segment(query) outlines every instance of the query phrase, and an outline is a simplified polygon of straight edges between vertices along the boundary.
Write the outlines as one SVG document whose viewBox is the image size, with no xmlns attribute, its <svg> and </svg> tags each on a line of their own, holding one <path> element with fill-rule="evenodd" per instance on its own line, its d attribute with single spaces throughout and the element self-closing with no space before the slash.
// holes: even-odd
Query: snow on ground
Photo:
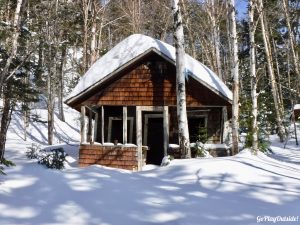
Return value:
<svg viewBox="0 0 300 225">
<path fill-rule="evenodd" d="M 16 163 L 15 167 L 6 169 L 7 176 L 0 177 L 0 225 L 7 225 L 36 225 L 63 225 L 152 225 L 156 224 L 171 225 L 213 225 L 258 224 L 273 224 L 272 219 L 283 219 L 289 216 L 297 222 L 276 222 L 280 224 L 300 224 L 300 165 L 296 163 L 288 163 L 288 159 L 293 159 L 292 155 L 283 162 L 259 153 L 256 157 L 246 150 L 233 157 L 180 160 L 173 160 L 167 167 L 153 167 L 147 166 L 148 170 L 140 172 L 133 172 L 97 166 L 91 166 L 87 168 L 77 168 L 76 163 L 72 162 L 67 168 L 62 171 L 46 169 L 32 160 L 27 160 L 24 154 L 26 147 L 30 145 L 30 140 L 26 142 L 22 139 L 21 122 L 15 122 L 10 126 L 6 156 Z M 62 140 L 73 142 L 79 139 L 78 128 L 73 119 L 76 114 L 69 110 L 66 117 L 70 121 L 66 123 L 56 122 L 57 135 L 63 137 L 55 139 L 66 147 Z M 44 145 L 47 133 L 44 124 L 31 126 L 31 140 Z M 70 159 L 75 160 L 78 146 L 69 144 Z M 288 143 L 289 147 L 295 147 L 293 151 L 300 151 L 293 143 Z M 279 146 L 275 147 L 280 151 L 290 151 Z"/>
<path fill-rule="evenodd" d="M 285 142 L 280 144 L 278 136 L 274 135 L 270 137 L 271 144 L 270 148 L 273 153 L 274 154 L 270 154 L 270 157 L 277 159 L 277 160 L 291 162 L 300 165 L 300 123 L 295 124 L 297 127 L 297 131 L 298 145 L 296 145 L 296 141 L 295 134 L 293 133 L 291 134 L 289 139 Z M 290 130 L 294 132 L 294 128 Z"/>
</svg>

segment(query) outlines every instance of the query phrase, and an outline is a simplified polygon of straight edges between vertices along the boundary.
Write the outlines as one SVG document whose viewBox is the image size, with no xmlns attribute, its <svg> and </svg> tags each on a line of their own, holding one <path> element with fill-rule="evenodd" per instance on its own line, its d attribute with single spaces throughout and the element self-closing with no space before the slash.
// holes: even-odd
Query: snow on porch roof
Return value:
<svg viewBox="0 0 300 225">
<path fill-rule="evenodd" d="M 166 58 L 175 65 L 176 57 L 174 47 L 166 43 L 142 34 L 133 34 L 122 41 L 109 51 L 92 65 L 90 68 L 80 80 L 76 86 L 67 98 L 65 102 L 70 103 L 78 97 L 92 89 L 103 81 L 108 77 L 121 68 L 131 62 L 148 52 L 152 50 L 159 53 L 165 58 Z M 232 100 L 232 93 L 216 74 L 207 67 L 187 54 L 185 56 L 185 67 L 188 74 L 204 85 L 225 98 L 230 101 Z"/>
</svg>

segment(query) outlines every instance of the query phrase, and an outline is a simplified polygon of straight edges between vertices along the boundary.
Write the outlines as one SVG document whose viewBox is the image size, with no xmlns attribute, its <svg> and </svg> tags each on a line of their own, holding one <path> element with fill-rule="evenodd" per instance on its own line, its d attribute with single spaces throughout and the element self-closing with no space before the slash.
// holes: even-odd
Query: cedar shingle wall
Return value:
<svg viewBox="0 0 300 225">
<path fill-rule="evenodd" d="M 92 145 L 80 145 L 79 164 L 80 167 L 85 167 L 90 165 L 97 164 L 104 166 L 119 168 L 130 170 L 134 170 L 138 168 L 137 151 L 137 147 L 108 146 Z"/>
<path fill-rule="evenodd" d="M 176 106 L 176 71 L 174 66 L 162 60 L 158 61 L 157 59 L 150 64 L 145 61 L 133 67 L 128 71 L 118 75 L 118 77 L 99 89 L 98 93 L 86 100 L 84 104 L 110 105 L 155 106 L 161 106 L 165 105 L 172 106 Z M 187 81 L 187 106 L 194 107 L 208 105 L 229 105 L 226 101 L 198 82 L 190 77 Z"/>
</svg>

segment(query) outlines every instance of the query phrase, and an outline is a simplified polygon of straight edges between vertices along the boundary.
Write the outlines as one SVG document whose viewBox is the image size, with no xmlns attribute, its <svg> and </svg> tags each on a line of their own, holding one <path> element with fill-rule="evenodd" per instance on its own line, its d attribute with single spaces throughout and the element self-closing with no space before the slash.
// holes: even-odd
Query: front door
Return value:
<svg viewBox="0 0 300 225">
<path fill-rule="evenodd" d="M 151 117 L 151 115 L 149 115 L 146 119 L 145 128 L 148 131 L 144 133 L 147 134 L 143 137 L 147 139 L 146 143 L 148 147 L 146 163 L 149 164 L 160 165 L 163 157 L 164 157 L 164 138 L 163 140 L 164 135 L 163 120 L 162 116 Z"/>
</svg>

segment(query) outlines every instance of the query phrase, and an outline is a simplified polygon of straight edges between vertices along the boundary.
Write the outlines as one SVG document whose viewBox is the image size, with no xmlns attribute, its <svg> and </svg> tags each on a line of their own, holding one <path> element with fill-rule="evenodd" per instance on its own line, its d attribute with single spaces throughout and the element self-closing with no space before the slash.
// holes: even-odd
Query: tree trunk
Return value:
<svg viewBox="0 0 300 225">
<path fill-rule="evenodd" d="M 29 125 L 30 110 L 30 106 L 28 105 L 31 103 L 26 102 L 22 103 L 24 104 L 23 114 L 24 120 L 24 140 L 27 141 L 27 129 Z M 29 77 L 27 73 L 26 76 L 24 79 L 24 85 L 26 85 L 27 86 L 29 82 Z M 25 95 L 27 95 L 26 93 Z"/>
<path fill-rule="evenodd" d="M 252 152 L 257 155 L 258 147 L 258 131 L 257 116 L 258 112 L 257 107 L 257 96 L 258 98 L 257 89 L 257 85 L 256 68 L 255 39 L 255 33 L 256 27 L 254 23 L 254 3 L 253 5 L 254 0 L 250 0 L 249 3 L 249 29 L 250 49 L 250 66 L 251 86 L 252 110 L 251 115 L 252 113 Z"/>
<path fill-rule="evenodd" d="M 177 101 L 177 107 L 178 127 L 179 143 L 180 149 L 182 153 L 182 158 L 191 158 L 191 154 L 189 136 L 187 116 L 186 105 L 186 99 L 185 76 L 184 72 L 185 66 L 185 60 L 184 41 L 184 37 L 182 19 L 181 12 L 179 4 L 179 0 L 172 0 L 172 8 L 174 20 L 174 37 L 176 52 L 176 79 Z"/>
<path fill-rule="evenodd" d="M 65 122 L 65 119 L 63 105 L 63 95 L 64 83 L 63 72 L 64 64 L 66 57 L 66 50 L 67 52 L 66 46 L 63 46 L 62 49 L 60 62 L 58 74 L 58 93 L 58 101 L 59 119 L 64 122 Z"/>
<path fill-rule="evenodd" d="M 270 44 L 270 40 L 268 31 L 265 26 L 266 22 L 264 17 L 262 0 L 258 0 L 259 4 L 259 10 L 261 14 L 260 16 L 260 20 L 262 33 L 265 49 L 266 58 L 267 60 L 268 72 L 270 79 L 271 86 L 274 103 L 276 117 L 276 121 L 278 129 L 278 134 L 281 142 L 283 142 L 284 141 L 285 131 L 282 120 L 283 113 L 282 110 L 282 106 L 280 106 L 279 98 L 276 83 L 273 66 L 273 62 L 271 52 Z"/>
<path fill-rule="evenodd" d="M 89 65 L 91 65 L 96 61 L 97 45 L 96 40 L 96 36 L 97 30 L 96 32 L 97 26 L 97 20 L 96 22 L 98 15 L 96 9 L 98 3 L 95 1 L 93 1 L 91 5 L 92 9 L 91 10 L 91 30 L 91 35 L 90 48 L 90 52 Z"/>
<path fill-rule="evenodd" d="M 227 64 L 227 68 L 226 70 L 227 74 L 224 80 L 226 81 L 226 80 L 230 79 L 231 75 L 231 71 L 232 65 L 231 58 L 233 53 L 232 52 L 232 42 L 230 41 L 231 39 L 231 30 L 230 21 L 231 20 L 227 19 L 226 26 L 226 32 L 227 30 L 226 34 L 228 43 Z M 226 6 L 227 14 L 229 11 L 229 6 L 227 3 Z"/>
<path fill-rule="evenodd" d="M 87 70 L 88 66 L 88 30 L 88 20 L 89 14 L 90 0 L 81 0 L 83 15 L 83 65 L 83 69 L 82 73 L 84 74 Z"/>
<path fill-rule="evenodd" d="M 238 48 L 237 34 L 236 25 L 236 16 L 235 11 L 234 0 L 228 0 L 228 7 L 230 19 L 230 27 L 231 33 L 230 40 L 232 49 L 231 64 L 231 72 L 233 79 L 233 94 L 232 115 L 232 142 L 233 140 L 232 147 L 232 154 L 237 154 L 239 150 L 238 144 L 239 136 L 238 130 L 239 128 L 239 69 Z"/>
<path fill-rule="evenodd" d="M 55 92 L 55 82 L 57 78 L 57 37 L 51 35 L 55 35 L 55 30 L 54 25 L 49 23 L 49 21 L 46 21 L 48 32 L 48 41 L 47 39 L 48 47 L 48 58 L 51 59 L 47 64 L 48 75 L 47 78 L 47 109 L 48 115 L 47 119 L 48 129 L 48 144 L 51 145 L 53 144 L 54 118 L 54 114 Z M 51 7 L 51 3 L 49 3 L 49 7 Z M 54 42 L 54 45 L 51 43 Z"/>
<path fill-rule="evenodd" d="M 278 91 L 279 103 L 282 107 L 283 105 L 283 96 L 282 91 L 281 78 L 279 66 L 277 50 L 276 47 L 277 49 L 274 38 L 272 38 L 272 44 L 274 53 L 275 61 L 276 70 L 277 78 L 277 85 L 278 83 L 277 87 Z M 272 33 L 271 34 L 272 36 Z M 282 110 L 283 112 L 283 109 Z"/>
<path fill-rule="evenodd" d="M 193 32 L 191 30 L 191 25 L 189 17 L 186 6 L 186 0 L 183 0 L 182 3 L 183 14 L 185 15 L 185 19 L 187 35 L 189 40 L 190 53 L 193 58 L 195 58 L 197 57 L 196 52 L 195 41 L 193 36 Z"/>
<path fill-rule="evenodd" d="M 48 75 L 47 84 L 47 90 L 48 100 L 47 104 L 48 118 L 48 144 L 51 145 L 53 144 L 53 139 L 54 121 L 54 97 L 52 80 L 53 78 L 50 73 L 50 75 Z"/>
<path fill-rule="evenodd" d="M 211 16 L 213 32 L 213 36 L 214 46 L 215 56 L 217 71 L 217 73 L 220 79 L 223 80 L 222 74 L 222 70 L 220 52 L 220 33 L 219 24 L 217 24 L 216 18 L 216 14 L 215 10 L 216 10 L 215 4 L 215 0 L 211 0 L 211 10 L 212 8 Z"/>
<path fill-rule="evenodd" d="M 9 97 L 4 94 L 3 95 L 3 107 L 1 120 L 0 137 L 0 162 L 4 159 L 5 149 L 6 139 L 7 135 L 7 131 L 11 120 L 12 106 L 11 102 Z M 5 90 L 4 91 L 5 93 Z"/>
<path fill-rule="evenodd" d="M 8 76 L 9 69 L 11 65 L 12 61 L 15 56 L 17 52 L 18 42 L 19 33 L 20 25 L 20 13 L 23 0 L 17 0 L 16 9 L 15 9 L 13 25 L 13 29 L 11 45 L 11 51 L 9 56 L 3 69 L 2 73 L 0 77 L 0 98 L 2 95 L 6 77 Z"/>
<path fill-rule="evenodd" d="M 286 0 L 282 0 L 282 1 L 286 23 L 288 30 L 290 46 L 290 48 L 292 55 L 292 60 L 294 65 L 294 69 L 297 77 L 298 79 L 298 84 L 300 84 L 300 75 L 299 60 L 296 53 L 295 48 L 296 45 L 294 36 L 292 30 L 291 26 L 291 22 L 288 10 L 288 1 Z M 297 85 L 298 91 L 298 95 L 300 95 L 300 85 Z"/>
</svg>

